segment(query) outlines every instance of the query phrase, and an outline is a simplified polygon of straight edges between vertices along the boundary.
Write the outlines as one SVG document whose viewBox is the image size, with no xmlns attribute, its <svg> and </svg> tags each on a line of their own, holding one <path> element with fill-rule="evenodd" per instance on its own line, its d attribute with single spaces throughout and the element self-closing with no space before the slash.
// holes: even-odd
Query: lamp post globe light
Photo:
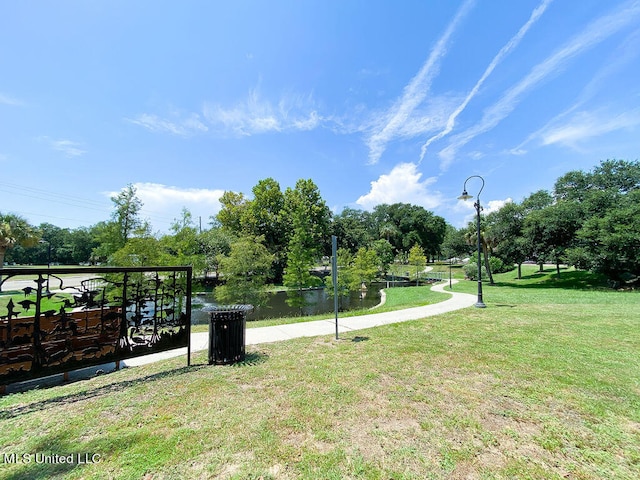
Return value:
<svg viewBox="0 0 640 480">
<path fill-rule="evenodd" d="M 466 187 L 467 181 L 473 178 L 478 178 L 482 181 L 482 185 L 477 195 L 476 202 L 473 204 L 476 210 L 477 236 L 477 253 L 478 257 L 477 261 L 478 269 L 478 288 L 477 301 L 474 307 L 481 308 L 485 308 L 486 306 L 483 301 L 482 284 L 481 274 L 482 258 L 481 234 L 480 227 L 480 214 L 481 210 L 480 200 L 480 196 L 485 184 L 483 177 L 476 175 L 474 175 L 467 178 L 464 183 L 462 195 L 458 199 L 466 201 L 473 198 L 473 196 L 468 194 Z"/>
</svg>

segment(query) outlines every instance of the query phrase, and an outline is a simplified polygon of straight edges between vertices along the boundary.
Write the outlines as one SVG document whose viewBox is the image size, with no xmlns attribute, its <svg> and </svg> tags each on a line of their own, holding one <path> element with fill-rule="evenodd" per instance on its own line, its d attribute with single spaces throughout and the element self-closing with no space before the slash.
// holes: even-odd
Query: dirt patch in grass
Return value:
<svg viewBox="0 0 640 480">
<path fill-rule="evenodd" d="M 450 368 L 421 378 L 417 384 L 408 389 L 404 381 L 397 381 L 389 375 L 381 375 L 376 389 L 362 394 L 361 413 L 356 422 L 345 426 L 344 442 L 355 452 L 369 462 L 378 462 L 384 457 L 384 467 L 392 471 L 405 470 L 418 476 L 426 467 L 437 476 L 445 475 L 451 478 L 481 478 L 484 472 L 509 472 L 515 460 L 526 458 L 532 471 L 538 469 L 562 477 L 580 471 L 579 465 L 559 465 L 557 453 L 575 447 L 566 443 L 566 438 L 576 437 L 575 443 L 589 436 L 580 418 L 564 405 L 551 403 L 533 406 L 504 395 L 504 389 L 498 379 L 489 374 L 479 374 Z M 563 426 L 569 431 L 565 434 L 558 429 Z"/>
</svg>

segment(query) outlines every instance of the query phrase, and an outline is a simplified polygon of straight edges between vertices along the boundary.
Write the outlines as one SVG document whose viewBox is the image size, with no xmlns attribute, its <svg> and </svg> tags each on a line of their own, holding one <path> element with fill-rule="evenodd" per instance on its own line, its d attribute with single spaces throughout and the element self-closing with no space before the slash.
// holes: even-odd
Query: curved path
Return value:
<svg viewBox="0 0 640 480">
<path fill-rule="evenodd" d="M 372 313 L 360 316 L 344 317 L 338 317 L 338 332 L 342 333 L 395 323 L 424 318 L 469 307 L 475 304 L 477 299 L 475 295 L 448 291 L 443 292 L 448 283 L 435 284 L 430 290 L 450 294 L 450 298 L 441 302 L 424 306 L 379 313 Z M 246 329 L 246 345 L 251 345 L 281 341 L 301 337 L 310 337 L 326 335 L 335 335 L 335 318 L 290 324 Z M 186 354 L 186 348 L 173 350 L 130 359 L 123 362 L 128 366 L 135 366 Z M 208 332 L 191 333 L 191 351 L 194 352 L 208 349 Z"/>
<path fill-rule="evenodd" d="M 450 294 L 451 298 L 439 303 L 388 312 L 376 313 L 350 317 L 338 317 L 339 333 L 406 321 L 419 319 L 460 309 L 474 305 L 477 299 L 475 295 L 453 292 L 443 292 L 447 283 L 441 283 L 433 286 L 431 290 Z M 256 344 L 272 342 L 295 338 L 335 334 L 335 317 L 330 319 L 266 327 L 259 327 L 247 329 L 246 334 L 246 344 Z"/>
</svg>

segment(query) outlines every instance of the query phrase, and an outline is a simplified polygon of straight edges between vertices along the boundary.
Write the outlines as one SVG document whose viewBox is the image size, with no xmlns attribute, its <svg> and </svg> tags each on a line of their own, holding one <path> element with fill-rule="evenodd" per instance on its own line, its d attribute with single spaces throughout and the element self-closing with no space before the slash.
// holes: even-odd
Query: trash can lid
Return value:
<svg viewBox="0 0 640 480">
<path fill-rule="evenodd" d="M 210 305 L 205 307 L 200 311 L 211 312 L 235 312 L 239 311 L 248 312 L 253 310 L 253 305 L 238 304 L 236 305 Z"/>
</svg>

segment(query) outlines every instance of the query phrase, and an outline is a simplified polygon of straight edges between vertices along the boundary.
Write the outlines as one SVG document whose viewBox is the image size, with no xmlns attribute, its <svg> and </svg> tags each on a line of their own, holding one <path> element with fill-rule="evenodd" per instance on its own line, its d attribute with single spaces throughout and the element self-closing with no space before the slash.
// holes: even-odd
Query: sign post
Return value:
<svg viewBox="0 0 640 480">
<path fill-rule="evenodd" d="M 338 279 L 337 256 L 337 237 L 334 235 L 332 235 L 332 281 L 334 293 L 334 302 L 335 324 L 335 332 L 336 340 L 338 340 Z"/>
</svg>

